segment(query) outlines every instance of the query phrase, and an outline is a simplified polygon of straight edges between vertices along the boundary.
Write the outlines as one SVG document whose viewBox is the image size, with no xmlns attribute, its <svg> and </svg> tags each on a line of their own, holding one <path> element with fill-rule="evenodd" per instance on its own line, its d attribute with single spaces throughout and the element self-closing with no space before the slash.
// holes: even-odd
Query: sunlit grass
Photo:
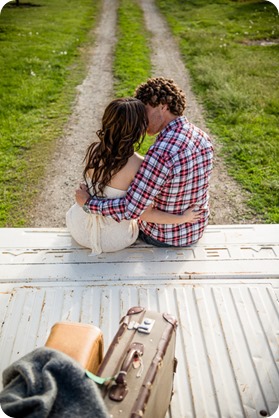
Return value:
<svg viewBox="0 0 279 418">
<path fill-rule="evenodd" d="M 0 15 L 0 66 L 1 70 L 0 83 L 0 226 L 21 226 L 26 225 L 29 210 L 36 196 L 36 183 L 43 174 L 56 138 L 61 134 L 63 127 L 71 110 L 71 106 L 76 95 L 75 86 L 85 77 L 86 62 L 81 49 L 92 37 L 90 30 L 94 24 L 101 1 L 81 0 L 77 2 L 70 0 L 36 0 L 28 3 L 21 1 L 19 8 L 13 3 L 6 4 Z"/>
<path fill-rule="evenodd" d="M 238 1 L 221 0 L 213 2 L 202 0 L 182 2 L 177 0 L 157 0 L 158 5 L 168 21 L 172 31 L 178 40 L 185 63 L 191 74 L 194 88 L 206 110 L 206 121 L 212 132 L 223 145 L 223 150 L 230 172 L 251 194 L 249 204 L 257 214 L 265 218 L 267 222 L 279 222 L 279 121 L 278 114 L 279 80 L 278 73 L 279 51 L 279 23 L 278 13 L 274 5 L 266 1 Z"/>
<path fill-rule="evenodd" d="M 115 49 L 115 57 L 113 67 L 115 81 L 114 86 L 116 97 L 133 96 L 136 86 L 145 81 L 151 75 L 151 70 L 149 40 L 149 36 L 145 28 L 144 23 L 143 13 L 136 0 L 119 0 L 118 16 L 117 43 Z"/>
</svg>

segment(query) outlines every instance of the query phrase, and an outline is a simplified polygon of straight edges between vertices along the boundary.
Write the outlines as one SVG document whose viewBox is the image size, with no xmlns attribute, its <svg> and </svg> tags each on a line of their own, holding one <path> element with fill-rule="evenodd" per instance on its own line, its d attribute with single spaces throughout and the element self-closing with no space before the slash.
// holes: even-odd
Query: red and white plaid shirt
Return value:
<svg viewBox="0 0 279 418">
<path fill-rule="evenodd" d="M 138 218 L 145 209 L 153 202 L 154 207 L 163 211 L 181 215 L 189 206 L 196 206 L 204 210 L 202 219 L 198 222 L 193 224 L 187 223 L 177 225 L 151 223 L 139 220 L 139 227 L 146 234 L 157 240 L 175 246 L 187 246 L 192 244 L 200 238 L 208 221 L 209 214 L 208 199 L 209 178 L 212 170 L 213 148 L 208 135 L 192 124 L 183 116 L 181 116 L 170 122 L 158 135 L 155 142 L 148 151 L 141 166 L 129 188 L 125 197 L 114 199 L 103 199 L 92 197 L 86 203 L 92 213 L 109 216 L 119 222 L 124 219 Z"/>
</svg>

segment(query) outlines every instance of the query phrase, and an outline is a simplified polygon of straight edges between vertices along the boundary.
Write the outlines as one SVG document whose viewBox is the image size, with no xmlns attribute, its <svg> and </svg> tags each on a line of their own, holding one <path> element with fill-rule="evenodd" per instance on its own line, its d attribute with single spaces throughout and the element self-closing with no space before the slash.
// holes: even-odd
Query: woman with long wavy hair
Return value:
<svg viewBox="0 0 279 418">
<path fill-rule="evenodd" d="M 102 127 L 96 133 L 99 140 L 92 143 L 88 148 L 84 159 L 85 163 L 83 175 L 86 186 L 80 185 L 92 195 L 107 198 L 119 198 L 125 195 L 141 164 L 144 159 L 134 150 L 138 150 L 145 136 L 148 123 L 145 106 L 141 101 L 135 98 L 120 98 L 112 101 L 105 110 L 102 120 Z M 84 212 L 82 207 L 75 203 L 66 214 L 66 224 L 72 236 L 80 245 L 92 249 L 92 253 L 110 252 L 122 249 L 134 243 L 138 236 L 138 225 L 135 219 L 118 222 L 111 218 Z M 150 207 L 142 214 L 141 219 L 149 222 L 166 223 L 172 223 L 195 222 L 201 214 L 190 208 L 182 215 L 172 215 Z"/>
</svg>

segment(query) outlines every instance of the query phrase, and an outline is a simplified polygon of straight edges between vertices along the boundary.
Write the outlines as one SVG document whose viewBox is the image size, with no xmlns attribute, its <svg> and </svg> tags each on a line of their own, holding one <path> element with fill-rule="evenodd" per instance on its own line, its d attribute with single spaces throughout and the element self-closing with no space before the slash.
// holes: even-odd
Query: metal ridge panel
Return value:
<svg viewBox="0 0 279 418">
<path fill-rule="evenodd" d="M 1 325 L 0 342 L 0 371 L 23 355 L 44 344 L 53 324 L 61 320 L 77 321 L 96 324 L 104 332 L 105 350 L 112 339 L 118 327 L 118 322 L 130 307 L 139 305 L 161 312 L 169 312 L 177 317 L 179 323 L 177 337 L 176 355 L 178 359 L 178 367 L 174 386 L 175 392 L 173 397 L 169 416 L 173 418 L 187 418 L 216 417 L 223 418 L 262 417 L 260 411 L 265 411 L 269 415 L 275 412 L 279 403 L 279 347 L 278 342 L 279 326 L 278 287 L 278 281 L 256 280 L 248 283 L 217 281 L 143 281 L 133 282 L 127 281 L 110 283 L 100 282 L 37 283 L 5 284 L 0 284 L 0 321 Z"/>
<path fill-rule="evenodd" d="M 190 261 L 235 260 L 270 260 L 279 258 L 279 244 L 261 245 L 251 244 L 247 242 L 246 244 L 234 244 L 226 243 L 218 246 L 210 245 L 204 246 L 197 244 L 190 247 L 178 248 L 173 247 L 167 248 L 161 248 L 141 245 L 132 246 L 117 252 L 93 255 L 89 249 L 78 247 L 80 248 L 55 248 L 51 247 L 47 249 L 37 248 L 6 248 L 1 250 L 0 255 L 0 264 L 39 264 L 43 263 L 54 264 L 70 264 L 77 263 L 81 264 L 112 263 L 124 263 L 145 262 L 152 263 L 168 261 L 178 262 L 185 261 Z"/>
<path fill-rule="evenodd" d="M 170 280 L 177 279 L 205 278 L 262 277 L 279 277 L 279 234 L 278 225 L 254 225 L 252 226 L 216 226 L 208 227 L 204 236 L 198 243 L 188 248 L 157 248 L 143 244 L 138 241 L 135 245 L 115 253 L 104 253 L 93 257 L 88 249 L 82 248 L 74 243 L 65 229 L 0 229 L 1 246 L 0 255 L 0 280 L 5 282 L 26 280 L 30 281 L 83 280 L 95 280 L 148 279 L 169 278 Z"/>
<path fill-rule="evenodd" d="M 209 225 L 202 239 L 195 245 L 188 248 L 156 248 L 145 245 L 138 241 L 131 247 L 119 252 L 92 257 L 89 250 L 77 246 L 65 228 L 11 229 L 0 229 L 0 372 L 12 362 L 23 355 L 44 344 L 52 325 L 59 320 L 77 321 L 95 324 L 103 330 L 106 349 L 117 329 L 119 320 L 131 306 L 141 305 L 154 310 L 171 313 L 178 318 L 177 355 L 179 363 L 175 383 L 175 391 L 168 418 L 242 418 L 268 416 L 275 412 L 279 403 L 279 307 L 279 225 Z"/>
<path fill-rule="evenodd" d="M 279 245 L 279 224 L 242 224 L 244 225 L 235 224 L 233 225 L 208 225 L 205 230 L 203 237 L 199 240 L 198 245 L 213 245 L 221 243 L 239 244 L 248 242 L 258 244 L 266 243 Z M 71 237 L 69 231 L 65 228 L 0 228 L 0 248 L 52 248 L 81 248 Z M 137 245 L 142 245 L 139 240 Z"/>
<path fill-rule="evenodd" d="M 151 280 L 164 279 L 175 280 L 179 279 L 183 280 L 197 278 L 221 278 L 225 279 L 232 278 L 252 279 L 256 277 L 261 278 L 279 278 L 279 259 L 272 262 L 263 263 L 262 260 L 253 260 L 253 263 L 249 263 L 245 260 L 212 261 L 196 262 L 187 262 L 181 263 L 170 262 L 146 263 L 142 262 L 128 263 L 123 262 L 119 263 L 101 264 L 95 264 L 89 263 L 81 265 L 79 263 L 71 264 L 47 264 L 5 265 L 1 266 L 0 278 L 0 282 L 17 282 L 26 281 L 30 282 L 47 280 L 52 281 L 66 281 L 71 280 L 78 281 L 85 280 L 89 281 L 100 280 L 108 281 L 121 280 Z"/>
</svg>

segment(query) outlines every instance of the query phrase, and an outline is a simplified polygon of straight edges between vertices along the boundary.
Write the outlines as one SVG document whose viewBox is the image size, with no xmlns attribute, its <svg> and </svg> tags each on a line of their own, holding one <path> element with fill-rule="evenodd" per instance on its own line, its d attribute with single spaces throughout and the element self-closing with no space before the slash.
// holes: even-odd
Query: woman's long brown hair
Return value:
<svg viewBox="0 0 279 418">
<path fill-rule="evenodd" d="M 147 118 L 145 106 L 141 101 L 135 98 L 120 98 L 112 101 L 105 110 L 102 120 L 102 128 L 96 132 L 100 141 L 94 142 L 88 147 L 84 160 L 87 163 L 83 172 L 83 176 L 86 182 L 88 170 L 92 169 L 93 173 L 91 177 L 93 189 L 93 195 L 104 195 L 104 187 L 110 183 L 112 177 L 122 169 L 133 154 L 135 149 L 139 149 L 145 135 L 147 127 Z"/>
</svg>

